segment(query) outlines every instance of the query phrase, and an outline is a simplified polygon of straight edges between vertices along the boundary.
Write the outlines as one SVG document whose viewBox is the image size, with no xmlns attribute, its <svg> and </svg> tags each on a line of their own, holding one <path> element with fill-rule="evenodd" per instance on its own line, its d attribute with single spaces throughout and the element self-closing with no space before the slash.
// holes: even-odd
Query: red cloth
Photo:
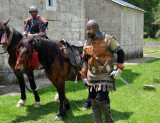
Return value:
<svg viewBox="0 0 160 123">
<path fill-rule="evenodd" d="M 40 65 L 38 57 L 38 52 L 34 51 L 32 54 L 32 57 L 31 64 L 34 69 L 38 69 Z"/>
<path fill-rule="evenodd" d="M 81 53 L 80 58 L 82 58 L 83 54 L 82 55 Z"/>
</svg>

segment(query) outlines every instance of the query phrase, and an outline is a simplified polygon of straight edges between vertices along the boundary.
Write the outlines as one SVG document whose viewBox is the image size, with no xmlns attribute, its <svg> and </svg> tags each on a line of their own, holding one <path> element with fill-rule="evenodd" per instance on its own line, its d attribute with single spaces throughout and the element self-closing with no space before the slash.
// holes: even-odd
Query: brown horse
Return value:
<svg viewBox="0 0 160 123">
<path fill-rule="evenodd" d="M 23 73 L 21 73 L 17 70 L 15 68 L 17 59 L 16 54 L 16 48 L 18 44 L 19 44 L 23 37 L 23 35 L 14 29 L 8 26 L 7 27 L 8 21 L 7 21 L 4 23 L 0 22 L 0 39 L 2 38 L 3 34 L 6 34 L 7 36 L 8 41 L 1 45 L 4 45 L 4 48 L 5 46 L 9 55 L 8 62 L 14 73 L 18 79 L 19 84 L 21 92 L 21 98 L 16 107 L 20 107 L 24 105 L 26 101 L 25 86 Z M 29 68 L 27 72 L 26 73 L 27 76 L 29 80 L 32 91 L 33 90 L 35 98 L 35 103 L 34 107 L 39 107 L 40 105 L 40 99 L 38 94 L 36 90 L 36 85 L 34 79 L 33 68 Z M 1 40 L 0 43 L 2 43 Z"/>
<path fill-rule="evenodd" d="M 70 106 L 70 105 L 65 95 L 65 80 L 74 80 L 75 76 L 71 76 L 71 72 L 70 72 L 73 67 L 69 61 L 65 56 L 63 53 L 63 51 L 60 46 L 60 42 L 58 41 L 52 41 L 49 39 L 45 39 L 38 37 L 40 38 L 34 38 L 33 40 L 29 41 L 28 38 L 23 38 L 23 39 L 17 48 L 17 58 L 16 70 L 22 73 L 26 73 L 32 66 L 30 62 L 33 58 L 33 53 L 36 52 L 38 53 L 38 57 L 39 61 L 44 68 L 45 72 L 47 77 L 57 89 L 58 95 L 59 93 L 60 106 L 59 111 L 56 117 L 56 120 L 63 120 L 66 115 L 67 110 L 69 110 Z M 80 75 L 78 72 L 78 80 L 80 80 Z M 69 77 L 70 75 L 70 79 Z"/>
</svg>

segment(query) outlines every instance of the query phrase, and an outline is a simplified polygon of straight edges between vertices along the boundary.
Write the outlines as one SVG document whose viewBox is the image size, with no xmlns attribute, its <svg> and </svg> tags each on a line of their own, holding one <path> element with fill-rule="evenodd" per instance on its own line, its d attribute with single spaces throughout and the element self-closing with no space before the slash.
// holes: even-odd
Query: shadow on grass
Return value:
<svg viewBox="0 0 160 123">
<path fill-rule="evenodd" d="M 136 78 L 139 76 L 140 76 L 140 74 L 135 72 L 131 72 L 133 71 L 131 69 L 127 69 L 123 71 L 122 78 L 124 78 L 124 80 L 126 80 L 129 84 L 133 83 L 133 82 L 135 79 Z M 126 85 L 120 80 L 116 80 L 116 88 L 117 88 L 121 86 Z"/>
<path fill-rule="evenodd" d="M 152 63 L 158 61 L 160 61 L 160 58 L 157 58 L 157 59 L 146 62 L 144 63 Z"/>
<path fill-rule="evenodd" d="M 46 115 L 50 114 L 55 113 L 56 114 L 53 114 L 54 116 L 53 117 L 54 119 L 57 113 L 59 109 L 59 106 L 60 104 L 56 102 L 50 102 L 44 105 L 40 105 L 42 106 L 39 108 L 34 108 L 33 105 L 26 105 L 27 108 L 26 109 L 27 115 L 25 116 L 17 116 L 15 120 L 12 121 L 12 123 L 23 122 L 31 121 L 35 121 L 43 119 Z M 73 116 L 72 110 L 80 111 L 79 108 L 81 108 L 83 103 L 86 101 L 84 100 L 77 100 L 79 101 L 70 100 L 69 103 L 70 101 L 71 108 L 67 113 L 67 115 L 68 117 L 73 119 L 74 115 Z M 55 120 L 53 119 L 52 119 L 53 122 Z"/>
<path fill-rule="evenodd" d="M 71 112 L 71 116 L 69 113 L 70 116 L 63 121 L 66 123 L 74 123 L 76 120 L 76 123 L 83 123 L 81 122 L 86 123 L 93 123 L 94 122 L 93 115 L 92 113 L 88 114 L 81 115 L 79 116 L 74 116 Z M 134 112 L 122 112 L 114 110 L 111 109 L 112 116 L 114 120 L 114 121 L 125 120 L 129 119 L 133 113 Z M 103 121 L 105 121 L 105 119 L 103 114 L 102 112 L 103 117 L 102 115 Z M 72 121 L 73 120 L 75 121 Z"/>
<path fill-rule="evenodd" d="M 20 122 L 35 121 L 41 121 L 46 115 L 54 113 L 57 113 L 59 108 L 59 103 L 54 102 L 50 102 L 46 104 L 41 106 L 40 108 L 33 108 L 33 105 L 27 105 L 26 108 L 27 106 L 26 112 L 27 110 L 27 115 L 25 116 L 17 116 L 17 118 L 11 122 L 14 123 Z M 72 107 L 71 108 L 67 113 L 67 116 L 64 121 L 66 123 L 73 123 L 71 122 L 82 123 L 80 122 L 87 123 L 94 122 L 93 118 L 93 114 L 92 113 L 80 115 L 75 117 L 72 111 L 82 111 L 80 110 L 82 107 L 82 103 L 86 102 L 84 101 L 86 100 L 79 100 L 77 101 L 71 100 L 70 103 Z M 115 121 L 121 120 L 125 120 L 129 119 L 129 117 L 134 113 L 132 112 L 122 112 L 114 110 L 111 109 L 112 115 Z M 55 116 L 51 117 L 45 122 L 49 121 L 54 122 L 54 120 Z M 103 119 L 104 121 L 104 116 Z M 51 119 L 52 118 L 54 119 Z"/>
<path fill-rule="evenodd" d="M 59 107 L 59 103 L 53 102 L 51 102 L 44 105 L 43 105 L 39 108 L 33 108 L 33 105 L 28 105 L 26 111 L 27 109 L 28 114 L 25 116 L 17 116 L 17 118 L 11 122 L 14 123 L 20 122 L 35 121 L 41 121 L 46 115 L 50 114 L 55 113 L 57 112 Z M 70 102 L 73 107 L 67 112 L 67 116 L 64 121 L 64 123 L 75 123 L 73 122 L 80 123 L 87 123 L 94 122 L 93 118 L 93 114 L 92 113 L 80 115 L 75 117 L 72 111 L 74 110 L 78 111 L 82 111 L 79 109 L 82 108 L 81 105 L 84 101 L 85 100 L 73 101 L 74 100 L 70 101 Z M 126 120 L 130 118 L 133 113 L 134 112 L 122 112 L 114 110 L 111 109 L 112 115 L 115 121 L 124 120 Z M 46 120 L 46 122 L 54 122 L 54 120 L 55 116 L 49 118 L 51 119 Z M 105 120 L 104 117 L 103 115 L 103 120 Z"/>
<path fill-rule="evenodd" d="M 111 109 L 112 116 L 114 120 L 114 121 L 125 120 L 129 119 L 133 113 L 134 112 L 122 112 L 114 110 Z"/>
<path fill-rule="evenodd" d="M 14 122 L 12 123 L 22 122 L 26 122 L 30 120 L 31 120 L 35 121 L 43 117 L 48 114 L 58 111 L 58 107 L 59 107 L 56 102 L 51 102 L 44 105 L 40 105 L 42 106 L 39 108 L 34 108 L 33 105 L 27 105 L 26 108 L 27 106 L 26 112 L 27 110 L 27 115 L 25 116 L 17 116 L 17 118 L 11 122 Z"/>
</svg>

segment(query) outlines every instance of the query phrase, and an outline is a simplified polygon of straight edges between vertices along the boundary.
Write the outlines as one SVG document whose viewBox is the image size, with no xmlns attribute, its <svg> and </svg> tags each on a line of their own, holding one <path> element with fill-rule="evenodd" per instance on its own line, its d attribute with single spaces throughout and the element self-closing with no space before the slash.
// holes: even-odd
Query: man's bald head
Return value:
<svg viewBox="0 0 160 123">
<path fill-rule="evenodd" d="M 94 30 L 99 30 L 99 24 L 94 20 L 89 20 L 87 23 L 87 28 L 92 28 Z"/>
</svg>

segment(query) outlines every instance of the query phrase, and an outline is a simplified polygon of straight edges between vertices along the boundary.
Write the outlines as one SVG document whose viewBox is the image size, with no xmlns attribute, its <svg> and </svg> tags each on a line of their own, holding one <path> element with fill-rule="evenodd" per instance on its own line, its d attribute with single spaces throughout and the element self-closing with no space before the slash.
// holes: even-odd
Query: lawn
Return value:
<svg viewBox="0 0 160 123">
<path fill-rule="evenodd" d="M 160 78 L 160 60 L 155 60 L 150 62 L 141 64 L 134 66 L 126 66 L 126 67 L 122 75 L 123 78 L 130 83 L 133 87 L 139 91 L 139 95 L 133 91 L 127 86 L 120 81 L 121 80 L 116 81 L 117 91 L 110 93 L 111 105 L 111 109 L 112 115 L 116 123 L 160 123 L 160 85 L 157 85 L 155 91 L 149 91 L 143 90 L 143 84 L 152 84 L 155 78 Z M 30 123 L 35 122 L 40 123 L 38 122 L 46 123 L 55 122 L 54 119 L 59 107 L 59 103 L 55 102 L 54 98 L 56 91 L 55 87 L 51 86 L 38 90 L 41 98 L 42 107 L 38 108 L 33 108 L 34 102 L 34 98 L 32 93 L 27 93 L 27 102 L 25 106 L 20 108 L 15 107 L 18 101 L 21 95 L 13 96 L 0 97 L 0 123 L 21 122 L 25 122 Z M 79 81 L 76 85 L 74 82 L 66 82 L 66 94 L 69 100 L 71 105 L 71 109 L 68 113 L 68 117 L 63 121 L 57 121 L 57 123 L 94 123 L 91 109 L 83 112 L 82 107 L 87 97 L 88 92 L 84 86 Z"/>
<path fill-rule="evenodd" d="M 148 48 L 144 47 L 143 49 L 144 57 L 160 57 L 160 48 Z"/>
<path fill-rule="evenodd" d="M 160 38 L 156 39 L 150 38 L 144 38 L 144 41 L 155 42 L 160 42 Z"/>
</svg>

